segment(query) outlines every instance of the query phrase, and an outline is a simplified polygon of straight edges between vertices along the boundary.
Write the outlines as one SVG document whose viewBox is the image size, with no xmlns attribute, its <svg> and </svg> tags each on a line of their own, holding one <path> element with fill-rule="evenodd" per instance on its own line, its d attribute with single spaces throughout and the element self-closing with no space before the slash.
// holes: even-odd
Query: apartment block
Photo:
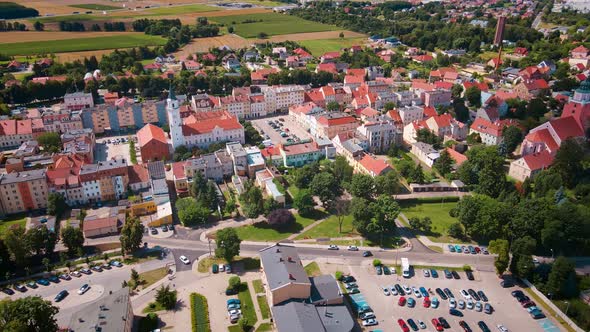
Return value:
<svg viewBox="0 0 590 332">
<path fill-rule="evenodd" d="M 18 172 L 14 172 L 0 175 L 0 202 L 4 213 L 10 214 L 40 209 L 47 207 L 47 199 L 48 193 L 45 170 L 33 170 Z"/>
</svg>

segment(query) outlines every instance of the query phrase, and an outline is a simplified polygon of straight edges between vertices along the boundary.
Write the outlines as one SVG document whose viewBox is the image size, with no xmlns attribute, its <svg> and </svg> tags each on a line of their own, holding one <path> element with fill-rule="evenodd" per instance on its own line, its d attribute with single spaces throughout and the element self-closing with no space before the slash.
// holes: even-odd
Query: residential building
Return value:
<svg viewBox="0 0 590 332">
<path fill-rule="evenodd" d="M 355 165 L 355 169 L 360 172 L 374 177 L 382 175 L 392 170 L 391 166 L 387 163 L 381 159 L 379 159 L 373 156 L 368 154 L 364 154 L 358 161 Z"/>
<path fill-rule="evenodd" d="M 95 135 L 91 129 L 87 128 L 83 129 L 71 130 L 61 135 L 61 139 L 63 147 L 62 153 L 68 155 L 73 154 L 82 157 L 85 161 L 89 163 L 93 163 L 94 159 Z"/>
<path fill-rule="evenodd" d="M 19 120 L 10 119 L 12 120 L 0 120 L 0 148 L 4 149 L 18 147 L 24 143 L 28 141 L 33 140 L 37 135 L 33 130 L 33 120 L 29 119 Z"/>
<path fill-rule="evenodd" d="M 303 104 L 305 91 L 302 86 L 294 85 L 288 85 L 284 86 L 265 86 L 261 87 L 262 93 L 267 103 L 267 113 L 274 113 L 279 110 L 288 110 L 293 105 Z"/>
<path fill-rule="evenodd" d="M 398 108 L 397 110 L 402 121 L 403 125 L 408 125 L 407 124 L 412 122 L 422 120 L 423 118 L 424 107 L 415 106 L 411 105 L 413 106 L 406 106 Z"/>
<path fill-rule="evenodd" d="M 32 170 L 19 172 L 14 172 L 0 175 L 0 201 L 3 213 L 10 214 L 47 208 L 47 203 L 48 191 L 46 179 L 46 171 L 43 169 Z"/>
<path fill-rule="evenodd" d="M 279 204 L 284 205 L 285 203 L 285 195 L 279 191 L 277 186 L 273 180 L 275 177 L 272 171 L 267 168 L 257 171 L 255 175 L 256 183 L 265 191 L 267 196 L 270 197 Z"/>
<path fill-rule="evenodd" d="M 288 145 L 280 145 L 279 148 L 281 154 L 283 158 L 283 167 L 299 167 L 319 160 L 324 158 L 325 156 L 322 150 L 318 148 L 317 144 L 314 142 L 308 142 L 306 143 L 300 143 Z"/>
<path fill-rule="evenodd" d="M 504 128 L 508 125 L 514 125 L 514 123 L 510 121 L 498 121 L 492 122 L 487 120 L 479 117 L 471 124 L 469 134 L 476 133 L 480 136 L 482 142 L 486 145 L 497 145 L 501 143 L 503 139 L 502 134 Z"/>
<path fill-rule="evenodd" d="M 514 91 L 520 99 L 529 100 L 540 96 L 548 91 L 549 87 L 548 83 L 543 79 L 536 79 L 532 80 L 524 80 L 519 83 L 514 87 Z"/>
<path fill-rule="evenodd" d="M 206 148 L 213 143 L 232 142 L 236 141 L 245 144 L 245 139 L 244 128 L 239 122 L 237 117 L 233 116 L 227 111 L 213 111 L 209 112 L 204 112 L 196 113 L 184 119 L 181 128 L 181 137 L 179 141 L 189 148 L 192 147 Z M 173 145 L 175 148 L 179 145 L 174 144 L 174 138 L 177 133 L 178 127 L 176 125 L 176 132 L 172 131 L 173 125 L 170 126 Z"/>
<path fill-rule="evenodd" d="M 311 122 L 309 126 L 310 130 L 310 134 L 316 137 L 321 137 L 331 139 L 335 136 L 342 133 L 347 134 L 354 132 L 358 125 L 357 119 L 347 114 L 339 112 L 325 112 L 320 114 L 310 117 Z"/>
<path fill-rule="evenodd" d="M 429 91 L 425 91 L 423 100 L 425 105 L 434 107 L 439 106 L 447 106 L 451 104 L 452 95 L 450 90 L 440 89 Z"/>
<path fill-rule="evenodd" d="M 206 180 L 207 179 L 212 180 L 216 182 L 220 182 L 229 177 L 233 174 L 233 162 L 228 152 L 224 150 L 220 150 L 213 153 L 201 155 L 184 161 L 173 163 L 172 166 L 173 179 L 176 190 L 179 195 L 187 194 L 196 172 L 200 172 Z"/>
<path fill-rule="evenodd" d="M 429 167 L 433 167 L 436 160 L 440 157 L 440 153 L 434 149 L 432 145 L 420 142 L 412 143 L 411 153 L 415 155 L 418 159 Z"/>
<path fill-rule="evenodd" d="M 71 318 L 66 330 L 70 332 L 103 331 L 114 332 L 131 332 L 133 329 L 134 315 L 130 299 L 130 291 L 126 286 L 121 289 L 105 294 L 97 300 L 85 305 L 80 309 L 72 314 Z"/>
<path fill-rule="evenodd" d="M 584 130 L 579 126 L 576 120 L 573 116 L 567 116 L 556 119 L 553 119 L 534 128 L 526 135 L 521 146 L 521 155 L 525 156 L 525 155 L 537 153 L 546 150 L 554 155 L 564 141 L 570 138 L 582 140 L 585 135 Z"/>
<path fill-rule="evenodd" d="M 368 151 L 374 153 L 383 153 L 387 151 L 391 145 L 396 145 L 400 143 L 401 139 L 401 133 L 396 126 L 393 120 L 388 120 L 385 116 L 372 121 L 368 121 L 364 123 L 356 129 L 357 133 L 365 137 L 368 145 Z"/>
<path fill-rule="evenodd" d="M 137 132 L 136 136 L 138 140 L 138 147 L 140 151 L 142 163 L 146 163 L 150 161 L 165 160 L 170 160 L 170 151 L 165 132 L 162 128 L 156 126 L 151 124 L 148 124 Z"/>
<path fill-rule="evenodd" d="M 590 50 L 582 45 L 580 45 L 570 51 L 570 56 L 568 60 L 569 65 L 573 67 L 579 64 L 582 64 L 587 69 L 590 63 Z"/>
<path fill-rule="evenodd" d="M 542 150 L 541 152 L 525 155 L 522 157 L 511 162 L 508 174 L 510 176 L 518 181 L 523 182 L 528 178 L 533 178 L 537 174 L 543 170 L 549 168 L 553 161 L 553 157 L 548 150 Z"/>
<path fill-rule="evenodd" d="M 64 99 L 64 105 L 67 109 L 72 110 L 79 110 L 85 108 L 89 108 L 94 107 L 94 102 L 93 98 L 92 93 L 77 92 L 65 94 Z"/>
</svg>

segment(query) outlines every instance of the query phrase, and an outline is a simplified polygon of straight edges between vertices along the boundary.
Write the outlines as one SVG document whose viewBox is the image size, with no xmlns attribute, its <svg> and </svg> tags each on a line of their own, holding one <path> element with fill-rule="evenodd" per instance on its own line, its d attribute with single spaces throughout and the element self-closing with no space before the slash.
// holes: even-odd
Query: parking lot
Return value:
<svg viewBox="0 0 590 332">
<path fill-rule="evenodd" d="M 122 157 L 126 159 L 126 160 L 130 160 L 129 142 L 118 142 L 115 140 L 127 139 L 128 141 L 130 137 L 134 137 L 134 135 L 122 135 L 118 136 L 113 136 L 102 138 L 96 139 L 95 154 L 95 159 L 98 161 L 104 161 L 112 159 L 114 157 Z M 136 154 L 138 163 L 141 163 L 141 156 L 136 143 Z"/>
<path fill-rule="evenodd" d="M 269 139 L 276 145 L 290 142 L 289 139 L 293 141 L 309 139 L 311 136 L 308 132 L 293 121 L 291 119 L 288 115 L 281 115 L 279 116 L 269 117 L 261 119 L 252 120 L 253 125 L 265 139 Z M 274 123 L 277 129 L 273 129 L 269 123 Z M 284 132 L 288 136 L 282 137 L 280 132 Z"/>
<path fill-rule="evenodd" d="M 400 317 L 406 321 L 411 318 L 417 323 L 421 319 L 426 325 L 426 331 L 436 331 L 431 320 L 443 316 L 450 325 L 450 331 L 463 331 L 459 324 L 462 319 L 468 324 L 472 331 L 482 331 L 478 326 L 478 321 L 484 321 L 491 331 L 498 331 L 497 325 L 501 324 L 511 331 L 544 331 L 543 325 L 553 325 L 549 318 L 538 321 L 534 320 L 520 304 L 512 297 L 511 292 L 519 288 L 515 287 L 503 289 L 500 285 L 500 281 L 494 272 L 475 272 L 475 280 L 469 282 L 464 272 L 460 271 L 460 280 L 446 279 L 442 270 L 438 270 L 438 278 L 424 277 L 422 269 L 416 269 L 410 279 L 395 274 L 387 275 L 377 275 L 373 266 L 368 263 L 350 273 L 356 278 L 360 293 L 352 296 L 362 302 L 366 302 L 372 309 L 379 324 L 367 330 L 402 331 L 397 321 Z M 460 317 L 449 315 L 449 300 L 443 300 L 435 291 L 436 288 L 449 288 L 457 301 L 466 299 L 461 295 L 461 290 L 470 288 L 476 291 L 483 291 L 494 309 L 491 315 L 471 309 L 460 309 L 464 316 Z M 407 299 L 412 298 L 416 301 L 415 307 L 402 306 L 398 304 L 400 295 L 384 295 L 383 287 L 390 288 L 396 284 L 412 287 L 430 289 L 435 295 L 430 294 L 430 299 L 437 298 L 440 303 L 438 308 L 424 307 L 423 297 L 417 298 L 415 294 L 403 296 Z M 480 301 L 483 307 L 486 302 Z"/>
</svg>

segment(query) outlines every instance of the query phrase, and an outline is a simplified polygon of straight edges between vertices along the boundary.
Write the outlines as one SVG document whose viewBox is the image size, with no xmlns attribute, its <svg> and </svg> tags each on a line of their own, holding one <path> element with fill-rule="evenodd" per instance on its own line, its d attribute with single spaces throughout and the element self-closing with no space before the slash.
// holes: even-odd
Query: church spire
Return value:
<svg viewBox="0 0 590 332">
<path fill-rule="evenodd" d="M 169 91 L 168 99 L 172 100 L 176 100 L 177 99 L 176 97 L 172 83 L 173 82 L 170 82 Z"/>
</svg>

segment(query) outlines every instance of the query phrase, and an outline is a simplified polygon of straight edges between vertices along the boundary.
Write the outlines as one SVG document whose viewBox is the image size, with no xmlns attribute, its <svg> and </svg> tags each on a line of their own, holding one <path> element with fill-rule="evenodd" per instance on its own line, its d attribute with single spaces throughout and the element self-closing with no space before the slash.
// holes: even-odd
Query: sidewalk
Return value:
<svg viewBox="0 0 590 332">
<path fill-rule="evenodd" d="M 316 221 L 302 229 L 302 230 L 287 237 L 287 240 L 294 240 L 296 237 L 312 228 L 327 220 L 327 218 L 325 218 Z"/>
</svg>

